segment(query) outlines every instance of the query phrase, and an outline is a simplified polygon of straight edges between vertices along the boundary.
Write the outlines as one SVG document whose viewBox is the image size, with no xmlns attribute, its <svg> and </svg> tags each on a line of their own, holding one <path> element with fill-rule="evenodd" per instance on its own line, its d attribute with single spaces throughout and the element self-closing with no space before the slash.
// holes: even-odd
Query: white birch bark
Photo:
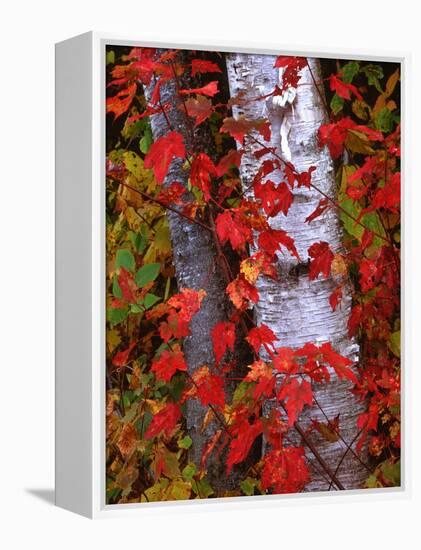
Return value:
<svg viewBox="0 0 421 550">
<path fill-rule="evenodd" d="M 327 241 L 334 252 L 341 250 L 341 231 L 336 210 L 332 208 L 309 224 L 305 222 L 306 217 L 314 211 L 322 197 L 316 190 L 303 187 L 294 189 L 294 200 L 287 216 L 281 214 L 269 219 L 273 228 L 286 230 L 294 239 L 302 263 L 287 254 L 278 253 L 279 282 L 274 281 L 266 277 L 260 277 L 257 286 L 260 298 L 255 310 L 256 325 L 264 323 L 272 329 L 279 339 L 278 345 L 297 348 L 308 342 L 318 343 L 330 342 L 336 350 L 356 363 L 358 359 L 358 345 L 348 337 L 347 324 L 350 312 L 351 300 L 349 290 L 345 289 L 341 306 L 333 312 L 327 299 L 338 284 L 332 278 L 310 281 L 308 277 L 308 249 L 314 242 Z M 319 126 L 327 121 L 322 101 L 307 67 L 302 70 L 297 90 L 291 90 L 282 98 L 278 96 L 233 107 L 234 118 L 244 114 L 247 119 L 268 118 L 271 124 L 271 141 L 264 144 L 275 149 L 284 160 L 291 162 L 299 172 L 306 171 L 312 166 L 317 167 L 311 179 L 322 191 L 333 198 L 335 194 L 334 166 L 327 148 L 320 148 L 317 141 L 317 133 Z M 279 82 L 280 74 L 274 67 L 275 57 L 249 54 L 227 54 L 227 65 L 231 98 L 243 92 L 250 98 L 270 93 Z M 348 391 L 352 384 L 348 381 L 341 381 L 331 372 L 331 382 L 327 385 L 313 384 L 314 395 L 330 421 L 339 414 L 339 431 L 349 445 L 357 434 L 356 419 L 365 407 Z M 331 444 L 314 431 L 309 436 L 333 473 L 339 465 L 337 477 L 346 489 L 358 488 L 367 477 L 367 470 L 350 451 L 340 463 L 347 446 L 340 440 Z M 243 184 L 248 189 L 259 166 L 252 152 L 260 147 L 249 140 L 239 169 Z M 307 447 L 306 453 L 312 468 L 312 480 L 305 490 L 327 490 L 329 486 L 328 478 Z M 309 426 L 311 417 L 322 423 L 327 420 L 317 406 L 304 410 L 299 419 L 300 425 L 305 429 Z M 320 66 L 316 59 L 308 59 L 316 82 L 320 81 Z M 276 183 L 283 180 L 282 170 L 271 174 L 267 177 Z M 291 433 L 289 438 L 295 443 L 301 444 L 299 435 Z M 281 104 L 288 98 L 292 103 Z"/>
</svg>

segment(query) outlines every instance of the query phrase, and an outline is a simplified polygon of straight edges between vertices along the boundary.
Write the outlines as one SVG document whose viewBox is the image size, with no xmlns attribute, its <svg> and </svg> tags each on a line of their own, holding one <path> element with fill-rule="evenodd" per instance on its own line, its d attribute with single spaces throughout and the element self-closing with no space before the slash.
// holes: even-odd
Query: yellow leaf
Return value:
<svg viewBox="0 0 421 550">
<path fill-rule="evenodd" d="M 400 357 L 400 338 L 401 340 L 400 330 L 399 330 L 395 332 L 393 332 L 390 336 L 389 343 L 389 347 L 394 355 L 397 357 Z"/>
<path fill-rule="evenodd" d="M 201 432 L 203 433 L 211 422 L 214 420 L 214 414 L 211 408 L 208 408 L 208 409 L 204 417 L 201 428 Z"/>
<path fill-rule="evenodd" d="M 168 488 L 165 492 L 165 500 L 185 500 L 189 499 L 191 492 L 191 483 L 187 481 L 180 479 L 174 479 L 170 484 Z"/>
<path fill-rule="evenodd" d="M 386 106 L 386 102 L 389 97 L 393 92 L 399 79 L 399 69 L 397 69 L 389 78 L 386 84 L 386 88 L 384 93 L 379 95 L 376 101 L 375 105 L 373 109 L 373 114 L 375 115 L 382 109 Z"/>
<path fill-rule="evenodd" d="M 139 232 L 142 224 L 143 223 L 141 217 L 138 215 L 133 207 L 129 206 L 130 207 L 127 207 L 124 214 L 130 229 L 136 232 Z"/>
<path fill-rule="evenodd" d="M 252 258 L 247 258 L 241 262 L 240 269 L 244 276 L 247 281 L 251 284 L 255 284 L 260 272 L 259 266 L 257 264 Z"/>
<path fill-rule="evenodd" d="M 369 116 L 371 110 L 369 106 L 365 101 L 355 100 L 352 104 L 352 110 L 357 117 L 363 120 L 368 120 Z"/>
<path fill-rule="evenodd" d="M 366 135 L 358 131 L 354 130 L 348 130 L 347 137 L 345 141 L 346 147 L 350 150 L 355 153 L 368 154 L 373 154 L 374 152 Z"/>
<path fill-rule="evenodd" d="M 386 94 L 388 98 L 393 92 L 395 88 L 400 76 L 399 71 L 399 69 L 396 69 L 396 70 L 389 78 L 386 84 L 385 94 Z"/>
<path fill-rule="evenodd" d="M 156 181 L 151 170 L 145 169 L 143 161 L 137 154 L 132 151 L 125 151 L 123 154 L 123 158 L 126 169 L 132 174 L 140 187 L 144 190 L 149 193 L 153 192 L 156 188 Z"/>
<path fill-rule="evenodd" d="M 124 425 L 118 440 L 117 445 L 122 455 L 126 457 L 132 454 L 136 447 L 138 436 L 137 431 L 131 423 L 128 423 Z"/>
<path fill-rule="evenodd" d="M 120 344 L 121 340 L 121 338 L 117 330 L 113 329 L 111 329 L 107 331 L 106 341 L 107 339 L 107 345 L 109 352 L 111 352 Z"/>
<path fill-rule="evenodd" d="M 335 254 L 331 265 L 331 270 L 333 275 L 336 276 L 341 277 L 347 275 L 348 271 L 347 265 L 344 258 L 341 254 Z"/>
</svg>

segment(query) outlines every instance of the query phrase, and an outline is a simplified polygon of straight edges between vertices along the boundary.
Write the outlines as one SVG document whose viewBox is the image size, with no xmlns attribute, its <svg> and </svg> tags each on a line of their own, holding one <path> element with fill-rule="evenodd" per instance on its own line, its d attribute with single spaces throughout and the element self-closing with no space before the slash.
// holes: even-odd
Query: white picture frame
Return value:
<svg viewBox="0 0 421 550">
<path fill-rule="evenodd" d="M 402 68 L 402 131 L 405 190 L 403 211 L 407 210 L 410 193 L 408 189 L 406 145 L 410 56 L 407 52 L 388 55 L 382 53 L 353 50 L 291 48 L 281 44 L 250 45 L 222 42 L 199 44 L 187 44 L 143 41 L 139 39 L 119 37 L 108 34 L 89 32 L 56 44 L 56 488 L 56 505 L 90 518 L 104 518 L 118 515 L 155 513 L 164 507 L 191 511 L 193 507 L 211 509 L 216 506 L 228 509 L 249 506 L 298 505 L 305 497 L 317 504 L 327 497 L 322 493 L 249 497 L 237 497 L 200 501 L 105 505 L 105 184 L 105 45 L 154 46 L 222 51 L 311 56 L 398 62 Z M 402 394 L 403 416 L 402 487 L 367 491 L 359 490 L 329 494 L 337 503 L 345 500 L 368 501 L 383 499 L 408 498 L 410 494 L 409 443 L 407 436 L 409 421 L 410 383 L 409 360 L 407 355 L 409 334 L 406 330 L 406 305 L 405 292 L 408 274 L 403 268 L 403 377 Z M 404 217 L 404 267 L 407 248 Z"/>
</svg>

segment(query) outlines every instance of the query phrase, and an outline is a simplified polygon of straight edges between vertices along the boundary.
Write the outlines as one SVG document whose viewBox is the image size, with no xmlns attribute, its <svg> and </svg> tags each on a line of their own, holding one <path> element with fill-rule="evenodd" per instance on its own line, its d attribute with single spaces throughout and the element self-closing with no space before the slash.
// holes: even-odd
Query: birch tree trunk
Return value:
<svg viewBox="0 0 421 550">
<path fill-rule="evenodd" d="M 191 334 L 183 340 L 183 350 L 189 373 L 192 374 L 199 366 L 206 365 L 211 368 L 215 360 L 210 330 L 219 322 L 228 320 L 229 304 L 225 291 L 226 286 L 218 260 L 216 247 L 211 232 L 169 210 L 167 213 L 173 250 L 173 259 L 179 288 L 205 289 L 206 295 L 199 311 L 193 318 L 190 325 Z M 212 154 L 212 141 L 210 133 L 205 124 L 193 129 L 188 127 L 185 114 L 177 90 L 177 84 L 174 79 L 162 84 L 160 89 L 161 105 L 168 103 L 172 106 L 165 116 L 161 113 L 150 117 L 154 141 L 169 132 L 168 121 L 173 129 L 182 134 L 189 150 L 193 151 L 193 144 L 202 151 Z M 202 431 L 203 418 L 209 407 L 203 407 L 198 400 L 187 400 L 187 429 L 193 443 L 190 449 L 190 460 L 199 467 L 204 446 L 214 433 L 218 426 L 212 422 Z M 219 456 L 215 461 L 211 455 L 208 460 L 208 478 L 213 488 L 220 492 L 233 489 L 237 483 L 240 472 L 237 467 L 227 477 L 225 463 Z M 183 160 L 173 159 L 164 182 L 165 187 L 175 181 L 187 186 L 188 172 L 183 167 Z M 244 363 L 245 346 L 237 341 L 233 356 L 240 363 Z M 153 89 L 153 84 L 145 90 L 146 97 L 150 99 Z M 183 81 L 182 87 L 191 87 L 192 82 Z"/>
<path fill-rule="evenodd" d="M 278 253 L 279 282 L 261 276 L 257 283 L 260 299 L 255 309 L 255 319 L 258 325 L 264 323 L 270 327 L 279 339 L 278 345 L 297 348 L 308 342 L 318 343 L 329 342 L 341 354 L 357 362 L 359 349 L 357 343 L 348 337 L 347 323 L 350 313 L 351 299 L 349 289 L 345 288 L 341 305 L 333 312 L 328 299 L 338 284 L 332 278 L 308 280 L 308 249 L 314 242 L 326 241 L 335 253 L 341 250 L 341 230 L 336 210 L 330 208 L 321 216 L 308 224 L 304 221 L 316 208 L 322 196 L 315 190 L 303 186 L 294 190 L 294 200 L 287 216 L 281 214 L 269 219 L 272 228 L 285 230 L 293 237 L 301 260 L 301 265 L 294 257 Z M 317 167 L 311 178 L 318 188 L 331 197 L 335 198 L 335 182 L 333 162 L 327 149 L 318 147 L 317 136 L 318 128 L 327 121 L 322 100 L 313 80 L 320 82 L 320 66 L 316 59 L 308 59 L 309 67 L 304 68 L 296 91 L 290 89 L 285 96 L 268 98 L 232 108 L 234 116 L 244 115 L 248 119 L 268 118 L 271 124 L 271 141 L 264 144 L 275 149 L 284 160 L 291 162 L 299 172 L 307 171 L 312 166 Z M 249 54 L 229 54 L 226 58 L 231 98 L 241 92 L 251 99 L 271 93 L 282 77 L 274 67 L 275 57 Z M 314 395 L 329 420 L 339 415 L 339 430 L 345 442 L 354 446 L 357 433 L 356 419 L 365 407 L 349 390 L 353 383 L 338 379 L 332 371 L 329 385 L 313 384 Z M 308 436 L 325 461 L 346 489 L 358 488 L 367 477 L 367 470 L 341 439 L 331 444 L 315 431 Z M 245 188 L 249 187 L 259 167 L 252 153 L 260 147 L 251 141 L 246 145 L 240 169 L 241 178 Z M 306 490 L 329 490 L 330 481 L 307 447 L 306 454 L 311 466 L 311 480 Z M 305 429 L 310 426 L 310 417 L 326 424 L 326 418 L 317 406 L 304 410 L 298 422 Z M 269 175 L 276 184 L 283 180 L 282 170 Z M 303 443 L 297 433 L 290 435 L 295 444 Z"/>
</svg>

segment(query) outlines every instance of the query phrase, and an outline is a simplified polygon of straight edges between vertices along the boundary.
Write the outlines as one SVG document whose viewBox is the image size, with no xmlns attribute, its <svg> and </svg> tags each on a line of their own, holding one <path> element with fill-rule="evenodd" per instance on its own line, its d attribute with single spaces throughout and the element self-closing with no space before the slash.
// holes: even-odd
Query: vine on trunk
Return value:
<svg viewBox="0 0 421 550">
<path fill-rule="evenodd" d="M 287 217 L 297 188 L 312 186 L 313 167 L 302 173 L 266 144 L 272 132 L 269 121 L 232 117 L 231 107 L 248 100 L 240 95 L 222 102 L 224 56 L 200 52 L 187 64 L 176 49 L 159 54 L 152 48 L 112 48 L 107 53 L 107 503 L 141 502 L 304 491 L 311 479 L 305 448 L 311 448 L 317 468 L 335 490 L 344 488 L 336 473 L 321 457 L 312 440 L 312 430 L 334 445 L 339 440 L 358 458 L 364 445 L 369 447 L 366 488 L 399 485 L 400 411 L 400 172 L 399 73 L 387 66 L 355 61 L 325 64 L 324 81 L 314 83 L 322 93 L 330 121 L 318 129 L 319 147 L 328 147 L 337 168 L 337 195 L 334 199 L 321 194 L 318 207 L 302 224 L 310 224 L 329 209 L 337 209 L 345 232 L 344 251 L 337 254 L 325 241 L 314 242 L 309 248 L 308 278 L 314 279 L 334 276 L 338 286 L 329 298 L 329 308 L 340 308 L 345 281 L 352 281 L 353 303 L 348 332 L 360 341 L 361 357 L 357 367 L 328 343 L 309 342 L 298 349 L 277 346 L 277 337 L 267 325 L 255 326 L 251 310 L 260 299 L 256 284 L 258 277 L 278 278 L 277 254 L 299 258 L 293 239 L 285 230 L 270 228 L 269 219 L 281 212 Z M 189 326 L 206 296 L 205 291 L 176 287 L 166 210 L 174 212 L 211 234 L 218 254 L 214 268 L 222 272 L 231 306 L 227 320 L 216 323 L 211 332 L 215 361 L 189 374 L 183 352 L 183 339 L 190 334 Z M 360 416 L 354 441 L 346 441 L 341 433 L 341 418 L 327 418 L 304 430 L 300 425 L 300 413 L 314 403 L 313 384 L 329 384 L 332 374 L 350 382 L 350 391 L 369 404 Z M 264 438 L 266 452 L 249 469 L 235 490 L 217 491 L 207 480 L 208 463 L 226 456 L 225 475 L 248 458 L 251 448 Z M 189 144 L 169 121 L 166 135 L 153 142 L 149 118 L 167 113 L 171 106 L 161 101 L 160 89 L 168 80 L 177 83 L 177 103 L 193 136 Z M 198 400 L 207 411 L 202 429 L 212 421 L 216 427 L 197 464 L 188 459 L 192 440 L 186 430 L 186 401 Z M 283 69 L 283 83 L 269 94 L 275 98 L 300 85 L 300 72 L 308 65 L 305 58 L 278 56 L 275 66 Z M 242 155 L 250 144 L 259 145 L 254 155 L 259 168 L 252 184 L 252 195 L 244 191 L 238 173 Z M 242 379 L 232 379 L 234 344 L 244 339 L 254 357 Z M 195 128 L 208 124 L 219 160 L 212 160 L 195 141 Z M 181 159 L 188 178 L 187 188 L 178 181 L 162 186 L 173 159 Z M 184 75 L 196 77 L 200 85 L 191 89 L 180 86 Z M 270 175 L 281 168 L 286 180 L 276 185 Z M 300 435 L 299 447 L 288 439 L 292 429 Z M 264 415 L 264 403 L 271 400 L 279 405 Z M 226 385 L 235 383 L 235 390 L 229 399 Z M 142 88 L 154 88 L 148 102 Z M 257 91 L 253 101 L 266 100 Z M 266 361 L 258 355 L 264 348 Z"/>
</svg>

